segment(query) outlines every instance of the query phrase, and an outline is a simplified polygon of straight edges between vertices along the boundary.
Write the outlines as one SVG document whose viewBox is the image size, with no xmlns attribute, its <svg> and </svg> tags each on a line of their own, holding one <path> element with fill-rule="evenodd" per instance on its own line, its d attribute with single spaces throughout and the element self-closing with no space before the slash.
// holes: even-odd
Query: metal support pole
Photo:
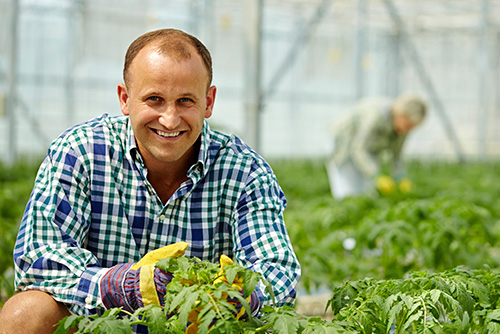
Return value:
<svg viewBox="0 0 500 334">
<path fill-rule="evenodd" d="M 489 49 L 488 45 L 489 25 L 489 0 L 482 0 L 482 7 L 480 23 L 480 42 L 478 55 L 479 57 L 479 90 L 478 94 L 479 102 L 478 104 L 480 109 L 479 112 L 477 133 L 478 135 L 478 157 L 482 160 L 485 156 L 485 146 L 487 130 L 487 125 L 488 119 L 487 115 L 489 110 L 489 86 L 487 83 L 489 75 Z"/>
<path fill-rule="evenodd" d="M 67 52 L 68 57 L 65 80 L 65 96 L 66 108 L 65 112 L 67 127 L 73 125 L 75 112 L 75 96 L 74 92 L 75 86 L 75 71 L 79 49 L 78 47 L 79 39 L 79 30 L 81 23 L 81 15 L 83 4 L 81 0 L 77 0 L 72 3 L 72 7 L 68 11 L 69 18 L 67 22 L 67 45 L 69 46 Z"/>
<path fill-rule="evenodd" d="M 420 79 L 430 98 L 436 109 L 441 120 L 446 133 L 451 141 L 460 162 L 464 162 L 464 157 L 460 143 L 449 120 L 432 81 L 427 73 L 426 69 L 422 62 L 417 50 L 413 44 L 409 35 L 404 28 L 405 27 L 396 8 L 391 0 L 383 0 L 391 17 L 401 31 L 401 36 L 408 55 L 413 64 Z"/>
<path fill-rule="evenodd" d="M 268 97 L 273 95 L 277 87 L 287 71 L 291 66 L 295 60 L 300 51 L 304 49 L 304 46 L 308 38 L 317 24 L 321 21 L 322 17 L 328 12 L 328 9 L 331 4 L 331 0 L 323 0 L 318 7 L 312 18 L 306 23 L 304 27 L 299 30 L 299 33 L 281 65 L 276 71 L 270 82 L 267 89 L 261 93 L 262 105 Z"/>
<path fill-rule="evenodd" d="M 6 113 L 8 117 L 8 150 L 7 163 L 12 164 L 16 162 L 18 153 L 17 150 L 17 127 L 16 114 L 17 90 L 17 70 L 18 48 L 18 38 L 19 4 L 19 0 L 12 0 L 11 25 L 11 30 L 10 37 L 11 35 L 9 61 L 8 84 L 8 90 L 6 100 Z"/>
<path fill-rule="evenodd" d="M 360 99 L 364 94 L 364 84 L 363 63 L 363 59 L 365 51 L 365 30 L 366 12 L 367 0 L 357 0 L 356 28 L 356 43 L 355 66 L 355 96 L 356 100 Z"/>
<path fill-rule="evenodd" d="M 262 107 L 260 95 L 261 87 L 261 36 L 262 14 L 262 6 L 263 0 L 245 0 L 244 4 L 246 20 L 245 28 L 246 64 L 246 107 L 246 131 L 247 129 L 246 141 L 256 152 L 260 150 L 261 111 Z"/>
</svg>

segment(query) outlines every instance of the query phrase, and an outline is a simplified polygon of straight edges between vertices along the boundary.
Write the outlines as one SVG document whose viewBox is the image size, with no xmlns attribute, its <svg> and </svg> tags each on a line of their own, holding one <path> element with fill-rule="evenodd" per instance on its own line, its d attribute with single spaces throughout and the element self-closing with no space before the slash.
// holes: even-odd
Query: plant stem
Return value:
<svg viewBox="0 0 500 334">
<path fill-rule="evenodd" d="M 255 331 L 257 333 L 262 332 L 272 327 L 272 323 L 267 323 L 266 325 L 256 328 Z"/>
</svg>

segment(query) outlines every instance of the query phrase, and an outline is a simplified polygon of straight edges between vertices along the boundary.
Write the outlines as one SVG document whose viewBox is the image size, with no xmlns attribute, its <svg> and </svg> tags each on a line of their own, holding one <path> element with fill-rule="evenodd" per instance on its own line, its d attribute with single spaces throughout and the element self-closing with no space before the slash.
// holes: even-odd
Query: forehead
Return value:
<svg viewBox="0 0 500 334">
<path fill-rule="evenodd" d="M 132 82 L 135 77 L 140 77 L 158 75 L 172 75 L 172 72 L 178 72 L 181 67 L 188 74 L 196 76 L 196 81 L 205 78 L 208 82 L 209 78 L 208 71 L 205 66 L 201 57 L 192 46 L 188 45 L 186 47 L 192 49 L 187 52 L 175 52 L 175 50 L 166 51 L 157 45 L 153 44 L 145 47 L 139 51 L 137 55 L 133 60 L 130 66 L 130 77 Z"/>
<path fill-rule="evenodd" d="M 208 73 L 202 62 L 201 57 L 195 54 L 188 58 L 180 59 L 160 52 L 155 48 L 141 50 L 130 66 L 130 71 L 128 87 L 140 95 L 145 94 L 150 90 L 172 94 L 176 92 L 183 91 L 183 93 L 189 92 L 196 95 L 205 93 L 208 86 Z"/>
</svg>

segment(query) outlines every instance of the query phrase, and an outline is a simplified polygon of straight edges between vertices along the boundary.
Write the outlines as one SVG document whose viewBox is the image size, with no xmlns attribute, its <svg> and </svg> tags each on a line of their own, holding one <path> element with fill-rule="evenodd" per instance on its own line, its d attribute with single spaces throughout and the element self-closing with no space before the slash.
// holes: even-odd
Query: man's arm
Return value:
<svg viewBox="0 0 500 334">
<path fill-rule="evenodd" d="M 73 153 L 65 149 L 53 154 L 49 153 L 40 167 L 34 186 L 23 217 L 14 252 L 16 275 L 15 283 L 17 291 L 28 290 L 39 290 L 49 293 L 57 301 L 67 304 L 72 312 L 86 315 L 90 309 L 101 306 L 98 285 L 99 280 L 106 270 L 100 267 L 94 255 L 82 247 L 85 243 L 90 221 L 90 205 L 88 184 L 83 166 Z"/>
<path fill-rule="evenodd" d="M 254 271 L 262 273 L 264 278 L 270 282 L 273 288 L 277 304 L 293 306 L 296 296 L 296 286 L 301 274 L 300 266 L 292 247 L 282 215 L 286 205 L 285 197 L 273 173 L 269 170 L 258 169 L 251 173 L 244 192 L 239 201 L 235 216 L 234 230 L 235 257 L 238 262 Z M 261 305 L 271 305 L 270 296 L 266 293 L 263 285 L 259 285 L 256 289 Z"/>
</svg>

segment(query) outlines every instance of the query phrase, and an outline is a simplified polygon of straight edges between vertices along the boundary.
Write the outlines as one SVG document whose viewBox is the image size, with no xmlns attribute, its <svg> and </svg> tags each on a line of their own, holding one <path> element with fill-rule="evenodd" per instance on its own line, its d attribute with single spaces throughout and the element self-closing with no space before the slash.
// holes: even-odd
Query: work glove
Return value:
<svg viewBox="0 0 500 334">
<path fill-rule="evenodd" d="M 396 186 L 395 181 L 389 176 L 385 175 L 381 175 L 376 178 L 376 187 L 378 190 L 382 195 L 388 195 L 394 193 Z"/>
<path fill-rule="evenodd" d="M 133 312 L 137 309 L 152 304 L 164 306 L 164 299 L 167 284 L 170 283 L 173 277 L 172 274 L 155 267 L 156 263 L 163 258 L 176 257 L 182 256 L 189 245 L 184 242 L 179 242 L 148 252 L 138 263 L 125 263 L 116 265 L 110 268 L 101 279 L 99 284 L 102 299 L 104 304 L 107 309 L 118 307 L 122 307 L 129 312 Z"/>
<path fill-rule="evenodd" d="M 221 269 L 216 276 L 216 278 L 213 283 L 215 286 L 224 282 L 228 284 L 230 283 L 224 273 L 223 268 L 234 263 L 227 255 L 221 255 L 220 260 L 220 265 Z M 189 324 L 186 329 L 186 334 L 191 334 L 198 333 L 199 323 L 198 318 L 201 308 L 194 308 L 188 316 L 188 320 Z M 238 298 L 228 298 L 227 294 L 223 293 L 223 298 L 235 307 L 235 317 L 237 320 L 246 318 L 249 314 L 246 314 L 245 309 Z M 255 291 L 246 299 L 249 304 L 251 312 L 255 311 L 259 306 L 259 300 Z M 243 279 L 237 276 L 236 276 L 232 284 L 232 287 L 238 290 L 244 298 L 243 286 Z M 212 324 L 215 323 L 216 319 Z"/>
<path fill-rule="evenodd" d="M 402 178 L 398 183 L 398 187 L 400 192 L 403 193 L 409 193 L 414 187 L 414 185 L 412 181 L 408 178 Z"/>
</svg>

